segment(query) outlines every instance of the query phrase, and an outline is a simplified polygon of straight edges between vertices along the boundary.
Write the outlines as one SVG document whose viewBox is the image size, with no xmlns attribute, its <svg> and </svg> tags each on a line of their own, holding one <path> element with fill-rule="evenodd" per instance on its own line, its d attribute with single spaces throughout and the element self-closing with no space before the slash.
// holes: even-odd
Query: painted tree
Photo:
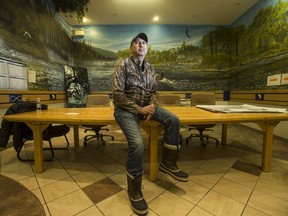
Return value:
<svg viewBox="0 0 288 216">
<path fill-rule="evenodd" d="M 79 23 L 82 22 L 84 16 L 86 11 L 87 13 L 88 9 L 89 0 L 52 0 L 55 5 L 55 9 L 57 12 L 61 11 L 64 13 L 72 15 L 76 13 L 76 16 Z"/>
</svg>

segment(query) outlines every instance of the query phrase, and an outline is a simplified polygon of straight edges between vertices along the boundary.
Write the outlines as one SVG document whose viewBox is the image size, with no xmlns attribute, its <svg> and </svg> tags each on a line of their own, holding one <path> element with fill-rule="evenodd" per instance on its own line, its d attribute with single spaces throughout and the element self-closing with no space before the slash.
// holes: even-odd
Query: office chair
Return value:
<svg viewBox="0 0 288 216">
<path fill-rule="evenodd" d="M 165 94 L 161 95 L 162 94 L 158 95 L 157 99 L 158 101 L 158 105 L 161 106 L 181 106 L 181 99 L 179 95 L 169 94 Z M 179 141 L 181 145 L 182 143 L 182 135 L 180 133 Z M 161 135 L 163 135 L 162 133 Z"/>
<path fill-rule="evenodd" d="M 105 139 L 104 141 L 103 137 L 111 137 L 112 140 L 114 140 L 114 138 L 112 135 L 108 135 L 100 133 L 101 129 L 102 130 L 110 131 L 108 130 L 110 129 L 104 128 L 102 128 L 108 125 L 84 125 L 82 126 L 87 127 L 90 129 L 85 129 L 85 133 L 88 131 L 92 131 L 96 134 L 90 135 L 86 135 L 84 138 L 84 146 L 87 146 L 88 141 L 96 137 L 97 141 L 101 141 L 104 146 L 105 144 Z M 109 107 L 110 105 L 110 100 L 109 95 L 104 95 L 96 94 L 94 95 L 88 95 L 86 101 L 86 107 Z"/>
<path fill-rule="evenodd" d="M 13 137 L 13 146 L 17 153 L 17 158 L 22 161 L 34 161 L 34 159 L 25 159 L 21 157 L 21 151 L 23 147 L 27 141 L 33 141 L 33 132 L 25 123 L 17 122 L 10 122 L 4 119 L 1 124 L 2 128 L 6 133 L 5 135 L 7 139 L 7 143 L 11 134 Z M 70 130 L 69 126 L 63 125 L 53 125 L 51 124 L 43 131 L 42 136 L 43 141 L 48 141 L 49 145 L 49 148 L 43 148 L 44 150 L 49 149 L 51 152 L 51 156 L 47 159 L 43 159 L 46 161 L 50 161 L 54 158 L 55 154 L 54 153 L 54 149 L 67 149 L 69 146 L 69 142 L 66 135 Z M 21 103 L 16 103 L 9 107 L 5 114 L 6 115 L 19 113 L 32 111 L 36 111 L 36 103 L 23 102 Z M 59 137 L 64 135 L 67 145 L 68 146 L 64 147 L 56 148 L 52 146 L 52 138 Z M 48 109 L 48 105 L 41 104 L 43 110 Z"/>
<path fill-rule="evenodd" d="M 196 130 L 200 133 L 196 134 L 190 134 L 186 139 L 186 144 L 189 144 L 190 140 L 194 137 L 199 137 L 201 142 L 203 146 L 206 146 L 207 143 L 209 143 L 209 139 L 211 139 L 215 140 L 216 144 L 219 144 L 219 140 L 217 138 L 209 136 L 208 134 L 204 134 L 204 131 L 212 131 L 212 128 L 216 125 L 214 124 L 204 124 L 202 125 L 188 125 L 190 126 L 189 131 L 197 129 Z M 191 106 L 202 105 L 215 105 L 216 99 L 215 94 L 213 93 L 193 93 L 191 96 Z"/>
<path fill-rule="evenodd" d="M 51 152 L 51 157 L 47 159 L 43 159 L 46 161 L 52 161 L 55 155 L 54 150 L 57 149 L 68 149 L 69 145 L 69 143 L 68 139 L 66 135 L 70 130 L 69 126 L 63 125 L 49 125 L 47 129 L 46 128 L 42 134 L 42 137 L 43 141 L 48 141 L 49 145 L 49 148 L 42 148 L 45 150 L 50 150 Z M 34 159 L 25 159 L 21 157 L 21 151 L 26 142 L 31 141 L 33 141 L 33 133 L 29 127 L 24 123 L 16 123 L 17 125 L 15 131 L 16 133 L 21 134 L 23 140 L 19 142 L 18 138 L 14 138 L 16 136 L 13 136 L 13 138 L 14 147 L 17 153 L 17 158 L 22 161 L 34 161 Z M 56 148 L 52 146 L 52 139 L 58 137 L 62 137 L 60 136 L 64 136 L 65 139 L 67 144 L 66 147 L 58 147 Z M 20 145 L 14 144 L 16 143 L 20 143 Z"/>
<path fill-rule="evenodd" d="M 161 95 L 158 95 L 157 100 L 158 98 L 158 105 L 161 106 L 180 106 L 181 104 L 181 99 L 179 95 L 170 94 L 172 95 L 166 94 L 162 94 L 164 95 L 159 94 Z"/>
</svg>

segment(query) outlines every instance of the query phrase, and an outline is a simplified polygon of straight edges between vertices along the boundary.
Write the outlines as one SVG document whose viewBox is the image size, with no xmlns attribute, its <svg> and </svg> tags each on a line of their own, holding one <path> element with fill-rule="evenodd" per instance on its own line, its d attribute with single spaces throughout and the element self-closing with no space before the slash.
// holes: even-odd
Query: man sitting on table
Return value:
<svg viewBox="0 0 288 216">
<path fill-rule="evenodd" d="M 113 81 L 113 99 L 115 107 L 114 115 L 116 121 L 121 128 L 128 142 L 128 155 L 126 163 L 128 188 L 128 194 L 133 210 L 138 214 L 146 214 L 148 211 L 148 206 L 142 194 L 141 187 L 142 180 L 144 147 L 139 125 L 139 121 L 145 119 L 148 121 L 152 118 L 160 123 L 164 126 L 163 149 L 162 158 L 159 169 L 168 174 L 175 179 L 184 182 L 188 181 L 188 174 L 180 170 L 176 164 L 177 154 L 180 149 L 179 140 L 180 123 L 178 117 L 164 108 L 157 106 L 156 94 L 157 88 L 157 82 L 155 78 L 155 72 L 153 67 L 145 59 L 148 49 L 148 36 L 144 33 L 140 33 L 132 39 L 130 46 L 131 52 L 131 56 L 121 61 L 115 69 L 115 73 Z"/>
</svg>

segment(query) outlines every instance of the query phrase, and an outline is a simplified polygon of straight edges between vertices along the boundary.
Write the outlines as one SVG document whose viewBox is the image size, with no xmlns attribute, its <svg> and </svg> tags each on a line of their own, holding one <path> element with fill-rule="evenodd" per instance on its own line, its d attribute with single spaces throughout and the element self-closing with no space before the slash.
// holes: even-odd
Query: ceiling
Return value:
<svg viewBox="0 0 288 216">
<path fill-rule="evenodd" d="M 85 17 L 89 20 L 85 23 L 78 23 L 76 17 L 70 17 L 64 14 L 60 14 L 69 25 L 117 25 L 148 24 L 155 24 L 153 20 L 153 16 L 159 16 L 159 20 L 156 24 L 198 25 L 230 25 L 260 0 L 90 0 L 88 7 L 88 12 Z"/>
</svg>

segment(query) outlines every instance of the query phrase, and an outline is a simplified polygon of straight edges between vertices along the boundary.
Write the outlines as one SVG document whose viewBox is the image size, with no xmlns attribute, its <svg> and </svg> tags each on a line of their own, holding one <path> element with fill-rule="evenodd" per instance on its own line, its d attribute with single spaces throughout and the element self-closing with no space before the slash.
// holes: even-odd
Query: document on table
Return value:
<svg viewBox="0 0 288 216">
<path fill-rule="evenodd" d="M 280 108 L 266 107 L 244 104 L 242 105 L 196 105 L 197 108 L 205 109 L 206 110 L 215 112 L 234 113 L 263 113 L 267 112 L 272 113 L 284 113 L 288 111 L 286 108 Z"/>
</svg>

